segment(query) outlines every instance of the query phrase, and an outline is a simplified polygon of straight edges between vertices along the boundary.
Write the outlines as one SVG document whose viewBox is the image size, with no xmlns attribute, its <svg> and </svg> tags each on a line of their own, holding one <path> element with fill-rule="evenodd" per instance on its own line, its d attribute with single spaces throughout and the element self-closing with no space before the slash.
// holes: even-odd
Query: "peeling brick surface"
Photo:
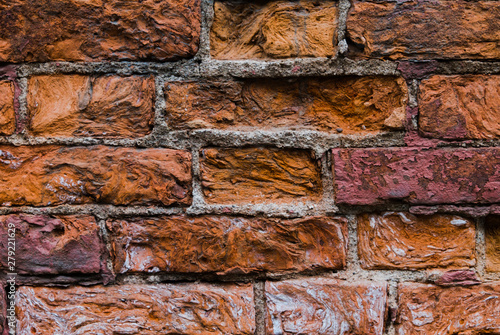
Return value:
<svg viewBox="0 0 500 335">
<path fill-rule="evenodd" d="M 14 104 L 14 85 L 9 81 L 0 81 L 0 135 L 10 135 L 14 133 L 16 125 L 15 113 Z"/>
</svg>

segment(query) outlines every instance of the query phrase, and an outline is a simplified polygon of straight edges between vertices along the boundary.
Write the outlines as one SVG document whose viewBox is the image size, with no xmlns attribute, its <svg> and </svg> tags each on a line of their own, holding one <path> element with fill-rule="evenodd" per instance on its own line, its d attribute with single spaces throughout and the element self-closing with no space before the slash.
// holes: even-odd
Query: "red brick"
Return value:
<svg viewBox="0 0 500 335">
<path fill-rule="evenodd" d="M 57 288 L 21 286 L 18 290 L 16 301 L 19 334 L 143 334 L 147 335 L 160 334 L 228 334 L 249 335 L 255 332 L 255 316 L 252 284 L 243 285 L 225 284 L 218 285 L 202 284 L 167 284 L 145 285 L 131 285 Z"/>
<path fill-rule="evenodd" d="M 78 75 L 47 75 L 31 77 L 28 82 L 28 110 L 30 119 L 29 133 L 40 136 L 87 136 L 110 137 L 135 137 L 147 135 L 152 129 L 154 118 L 154 102 L 155 88 L 153 76 L 132 76 L 128 77 L 110 76 L 93 77 Z"/>
<path fill-rule="evenodd" d="M 360 281 L 347 282 L 330 279 L 314 278 L 316 279 L 301 279 L 276 282 L 266 282 L 265 288 L 266 292 L 267 307 L 266 322 L 267 334 L 368 334 L 379 335 L 383 333 L 387 299 L 387 285 L 383 283 Z"/>
<path fill-rule="evenodd" d="M 176 129 L 209 128 L 224 129 L 259 129 L 274 130 L 278 128 L 289 129 L 307 129 L 338 133 L 336 129 L 341 128 L 343 134 L 365 134 L 402 128 L 405 120 L 407 96 L 407 88 L 404 79 L 396 77 L 367 77 L 306 78 L 290 81 L 266 79 L 260 80 L 205 82 L 181 81 L 165 83 L 166 117 L 169 128 Z"/>
<path fill-rule="evenodd" d="M 500 59 L 500 49 L 497 44 L 500 39 L 500 3 L 496 1 L 432 0 L 414 1 L 364 1 L 354 0 L 347 19 L 347 34 L 350 38 L 362 51 L 353 52 L 354 56 L 399 59 L 405 58 L 414 59 Z"/>
<path fill-rule="evenodd" d="M 444 268 L 467 268 L 475 265 L 475 228 L 472 222 L 459 216 L 451 215 L 416 216 L 409 213 L 401 213 L 387 212 L 381 215 L 377 214 L 364 214 L 358 216 L 358 249 L 362 267 L 370 269 L 421 269 L 437 267 Z"/>
<path fill-rule="evenodd" d="M 0 81 L 0 135 L 10 135 L 14 133 L 16 126 L 15 112 L 14 105 L 14 85 L 9 81 Z"/>
<path fill-rule="evenodd" d="M 60 216 L 52 217 L 45 215 L 14 215 L 0 216 L 0 229 L 3 236 L 8 236 L 9 228 L 14 227 L 16 232 L 15 241 L 15 272 L 20 275 L 24 274 L 33 275 L 64 274 L 76 273 L 85 274 L 99 273 L 102 269 L 106 267 L 105 260 L 106 247 L 100 237 L 98 225 L 92 216 Z M 7 238 L 0 242 L 0 249 L 3 255 L 7 255 L 8 247 Z M 8 270 L 7 256 L 0 261 L 0 269 L 6 272 L 13 272 Z"/>
<path fill-rule="evenodd" d="M 397 320 L 397 335 L 404 335 L 423 334 L 430 335 L 453 334 L 495 334 L 500 332 L 500 285 L 496 283 L 465 287 L 449 287 L 445 288 L 437 286 L 417 283 L 404 283 L 399 285 L 399 314 Z"/>
<path fill-rule="evenodd" d="M 465 76 L 445 76 L 437 75 L 422 81 L 420 86 L 419 105 L 419 128 L 424 136 L 446 139 L 491 139 L 500 138 L 500 76 L 473 75 Z"/>
<path fill-rule="evenodd" d="M 333 149 L 334 159 L 334 171 L 336 186 L 336 199 L 339 204 L 364 205 L 382 204 L 390 201 L 405 202 L 416 204 L 447 204 L 474 203 L 483 204 L 500 202 L 500 148 L 465 149 L 459 148 L 430 149 L 420 148 L 375 148 L 373 149 Z"/>
<path fill-rule="evenodd" d="M 208 203 L 263 203 L 267 202 L 284 203 L 303 201 L 317 201 L 321 199 L 322 193 L 322 185 L 319 165 L 308 151 L 300 150 L 285 150 L 257 148 L 220 149 L 208 148 L 201 151 L 201 172 L 203 192 Z"/>
<path fill-rule="evenodd" d="M 191 201 L 191 155 L 185 151 L 165 149 L 140 149 L 97 146 L 87 147 L 63 147 L 53 146 L 31 147 L 17 147 L 1 146 L 0 151 L 0 202 L 3 206 L 22 205 L 42 206 L 51 205 L 98 203 L 120 205 L 189 205 Z"/>
<path fill-rule="evenodd" d="M 486 254 L 486 271 L 500 272 L 500 215 L 491 215 L 486 218 L 485 223 L 485 232 Z"/>
<path fill-rule="evenodd" d="M 290 1 L 282 0 L 268 2 L 220 1 L 214 2 L 214 20 L 212 26 L 210 38 L 211 52 L 213 57 L 219 59 L 235 59 L 305 57 L 330 57 L 336 54 L 338 5 L 337 1 L 326 1 L 318 2 L 311 0 Z"/>
<path fill-rule="evenodd" d="M 193 272 L 246 273 L 257 271 L 269 271 L 274 272 L 311 270 L 320 268 L 327 269 L 340 269 L 345 267 L 347 243 L 347 220 L 342 218 L 312 217 L 292 220 L 256 218 L 207 216 L 202 217 L 172 216 L 159 218 L 143 218 L 120 220 L 108 220 L 115 270 L 117 273 L 166 271 L 179 273 Z"/>
<path fill-rule="evenodd" d="M 65 0 L 44 0 L 36 1 L 19 0 L 0 3 L 0 21 L 4 24 L 0 25 L 0 62 L 43 62 L 53 60 L 80 61 L 125 60 L 159 61 L 192 56 L 197 52 L 201 25 L 200 0 L 128 1 L 112 0 L 108 1 L 96 0 L 85 1 Z"/>
<path fill-rule="evenodd" d="M 7 304 L 7 295 L 3 286 L 4 285 L 0 285 L 0 334 L 3 335 L 8 335 L 8 329 L 7 308 L 9 307 Z"/>
</svg>

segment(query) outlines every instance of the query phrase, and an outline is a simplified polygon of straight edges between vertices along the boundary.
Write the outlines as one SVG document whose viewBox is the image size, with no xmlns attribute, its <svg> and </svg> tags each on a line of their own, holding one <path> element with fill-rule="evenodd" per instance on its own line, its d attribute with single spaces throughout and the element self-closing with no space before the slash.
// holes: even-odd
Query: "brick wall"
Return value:
<svg viewBox="0 0 500 335">
<path fill-rule="evenodd" d="M 16 227 L 16 314 L 18 334 L 422 334 L 500 334 L 500 1 L 389 1 L 335 1 L 149 0 L 129 2 L 114 0 L 19 0 L 0 3 L 0 182 L 1 276 L 5 290 L 0 290 L 0 333 L 7 334 L 9 298 L 8 227 Z"/>
</svg>

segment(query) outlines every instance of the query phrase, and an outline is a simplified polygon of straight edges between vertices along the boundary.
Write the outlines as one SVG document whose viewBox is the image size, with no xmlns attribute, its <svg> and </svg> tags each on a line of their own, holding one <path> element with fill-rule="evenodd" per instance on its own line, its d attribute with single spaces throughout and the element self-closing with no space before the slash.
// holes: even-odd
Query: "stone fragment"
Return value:
<svg viewBox="0 0 500 335">
<path fill-rule="evenodd" d="M 130 285 L 58 288 L 21 286 L 16 296 L 18 326 L 18 335 L 45 334 L 137 334 L 145 335 L 168 334 L 186 334 L 201 335 L 208 334 L 221 335 L 225 334 L 246 335 L 254 334 L 255 326 L 255 314 L 252 284 L 237 285 L 233 284 L 214 285 L 210 284 L 165 284 L 147 285 L 136 284 Z"/>
<path fill-rule="evenodd" d="M 200 0 L 165 0 L 161 1 L 151 0 L 138 1 L 102 0 L 40 0 L 36 1 L 17 0 L 0 2 L 0 62 L 15 62 L 80 61 L 117 61 L 121 60 L 140 61 L 164 61 L 194 56 L 198 49 L 201 26 L 201 15 Z"/>
<path fill-rule="evenodd" d="M 397 319 L 396 334 L 401 335 L 415 335 L 420 334 L 433 335 L 456 334 L 496 334 L 500 332 L 500 287 L 499 283 L 493 283 L 464 287 L 457 286 L 444 288 L 439 286 L 415 283 L 401 283 L 399 287 L 399 314 Z"/>
<path fill-rule="evenodd" d="M 363 214 L 358 216 L 358 250 L 362 267 L 368 269 L 421 269 L 437 267 L 444 268 L 467 268 L 475 265 L 475 228 L 473 222 L 459 216 L 451 215 L 416 216 L 409 213 L 402 213 L 387 212 L 382 214 Z"/>
<path fill-rule="evenodd" d="M 437 138 L 458 140 L 463 139 L 500 139 L 500 76 L 473 75 L 467 76 L 447 76 L 437 75 L 422 81 L 420 86 L 419 105 L 419 130 L 425 136 Z"/>
<path fill-rule="evenodd" d="M 128 77 L 110 76 L 91 77 L 80 75 L 44 75 L 31 77 L 28 81 L 29 88 L 28 92 L 29 132 L 34 135 L 49 137 L 87 136 L 98 137 L 113 137 L 118 138 L 143 136 L 149 134 L 152 129 L 154 118 L 154 102 L 155 88 L 153 76 L 132 76 Z"/>
<path fill-rule="evenodd" d="M 347 35 L 353 43 L 350 49 L 352 55 L 362 57 L 400 59 L 496 59 L 500 58 L 500 49 L 498 45 L 500 38 L 500 3 L 496 1 L 435 0 L 385 1 L 367 1 L 353 0 L 347 19 Z"/>
<path fill-rule="evenodd" d="M 346 134 L 364 134 L 402 128 L 405 120 L 407 97 L 407 89 L 405 81 L 400 77 L 362 77 L 306 78 L 290 81 L 267 79 L 236 81 L 202 82 L 188 81 L 167 82 L 165 86 L 166 110 L 166 120 L 171 129 L 209 128 L 224 129 L 259 129 L 274 130 L 279 128 L 288 129 L 306 129 L 333 132 L 337 131 Z"/>
<path fill-rule="evenodd" d="M 0 81 L 0 135 L 10 135 L 14 133 L 16 126 L 16 122 L 14 104 L 14 87 L 11 81 Z"/>
<path fill-rule="evenodd" d="M 343 218 L 313 217 L 290 220 L 266 218 L 225 217 L 213 216 L 193 217 L 181 216 L 170 216 L 161 218 L 111 219 L 107 221 L 111 242 L 116 273 L 166 271 L 179 273 L 196 272 L 244 273 L 259 271 L 279 272 L 286 271 L 300 271 L 318 269 L 340 269 L 345 266 L 347 246 L 347 220 Z"/>
<path fill-rule="evenodd" d="M 5 206 L 18 206 L 22 205 L 41 206 L 67 204 L 79 204 L 96 203 L 120 205 L 189 205 L 191 201 L 191 155 L 186 151 L 166 149 L 141 149 L 98 146 L 82 147 L 63 147 L 53 146 L 25 147 L 0 146 L 0 205 Z"/>
<path fill-rule="evenodd" d="M 454 204 L 467 203 L 484 204 L 500 202 L 500 148 L 475 148 L 446 148 L 431 149 L 425 148 L 384 148 L 362 149 L 334 149 L 334 172 L 336 187 L 336 199 L 338 204 L 363 205 L 383 204 L 392 201 L 416 204 Z"/>
<path fill-rule="evenodd" d="M 338 2 L 328 0 L 320 2 L 312 0 L 304 0 L 294 1 L 280 0 L 268 2 L 250 2 L 238 1 L 216 1 L 214 5 L 214 20 L 211 31 L 210 40 L 212 57 L 219 59 L 263 59 L 301 57 L 331 57 L 336 55 L 338 14 Z"/>
<path fill-rule="evenodd" d="M 268 281 L 265 285 L 267 305 L 266 316 L 266 326 L 267 334 L 283 335 L 294 334 L 326 334 L 330 335 L 353 334 L 362 334 L 383 335 L 384 322 L 386 314 L 387 296 L 387 284 L 364 281 L 355 281 L 349 282 L 330 279 L 316 278 L 314 279 L 300 279 L 277 282 Z"/>
<path fill-rule="evenodd" d="M 229 204 L 248 203 L 256 204 L 269 202 L 284 203 L 311 201 L 320 201 L 322 194 L 322 185 L 320 167 L 310 152 L 302 150 L 282 150 L 271 148 L 230 148 L 226 149 L 206 148 L 201 151 L 201 160 L 200 164 L 203 193 L 208 203 L 225 203 Z"/>
<path fill-rule="evenodd" d="M 437 285 L 444 286 L 458 286 L 458 285 L 462 286 L 477 285 L 481 283 L 480 279 L 476 275 L 475 271 L 471 270 L 452 270 L 444 273 L 439 276 L 435 282 Z"/>
<path fill-rule="evenodd" d="M 491 215 L 486 218 L 485 223 L 485 232 L 486 254 L 486 270 L 494 272 L 500 272 L 500 215 Z"/>
</svg>

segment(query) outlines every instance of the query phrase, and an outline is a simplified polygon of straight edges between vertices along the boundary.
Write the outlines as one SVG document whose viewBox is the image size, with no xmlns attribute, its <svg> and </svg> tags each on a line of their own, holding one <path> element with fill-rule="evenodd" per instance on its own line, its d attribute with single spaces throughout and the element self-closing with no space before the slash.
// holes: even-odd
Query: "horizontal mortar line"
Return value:
<svg viewBox="0 0 500 335">
<path fill-rule="evenodd" d="M 63 215 L 80 214 L 95 215 L 101 217 L 116 217 L 139 216 L 145 216 L 170 215 L 181 214 L 185 212 L 186 208 L 174 207 L 144 206 L 119 206 L 104 204 L 81 204 L 79 205 L 62 205 L 51 207 L 35 207 L 29 206 L 7 207 L 0 207 L 0 214 L 4 215 L 9 214 L 31 214 L 38 215 L 42 214 L 53 215 Z"/>
</svg>

